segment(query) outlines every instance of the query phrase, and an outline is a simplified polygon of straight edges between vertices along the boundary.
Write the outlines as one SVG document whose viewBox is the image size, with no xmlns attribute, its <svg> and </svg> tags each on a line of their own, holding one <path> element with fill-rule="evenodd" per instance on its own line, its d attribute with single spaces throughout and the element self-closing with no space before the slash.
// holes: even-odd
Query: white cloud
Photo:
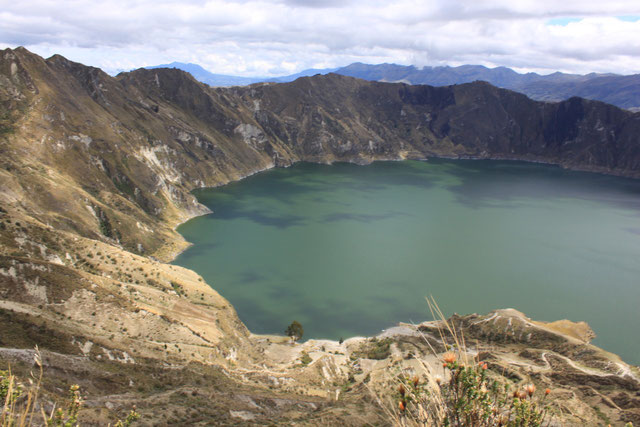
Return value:
<svg viewBox="0 0 640 427">
<path fill-rule="evenodd" d="M 176 61 L 199 63 L 213 72 L 240 75 L 271 75 L 298 71 L 304 68 L 335 67 L 357 61 L 371 63 L 389 62 L 420 65 L 464 64 L 503 65 L 523 70 L 542 71 L 640 73 L 640 20 L 619 20 L 616 16 L 640 16 L 640 3 L 636 1 L 602 1 L 512 0 L 458 1 L 440 0 L 195 0 L 187 2 L 176 0 L 108 0 L 104 1 L 74 0 L 64 2 L 47 0 L 24 0 L 5 4 L 0 12 L 0 45 L 14 46 L 22 45 L 44 56 L 59 53 L 73 60 L 100 67 L 108 71 Z M 577 21 L 564 22 L 567 18 L 581 18 Z M 551 25 L 559 21 L 565 25 Z"/>
</svg>

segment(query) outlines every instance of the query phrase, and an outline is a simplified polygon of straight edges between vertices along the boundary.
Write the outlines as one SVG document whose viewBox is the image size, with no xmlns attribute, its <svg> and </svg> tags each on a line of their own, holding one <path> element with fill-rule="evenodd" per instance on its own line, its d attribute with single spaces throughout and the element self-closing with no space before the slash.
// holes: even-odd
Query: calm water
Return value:
<svg viewBox="0 0 640 427">
<path fill-rule="evenodd" d="M 245 324 L 255 333 L 281 333 L 294 318 L 305 327 L 305 338 L 334 338 L 373 334 L 400 321 L 419 322 L 431 318 L 424 297 L 432 294 L 445 313 L 484 313 L 497 308 L 513 307 L 538 320 L 586 320 L 599 336 L 594 343 L 619 354 L 626 360 L 640 365 L 640 181 L 593 174 L 566 171 L 553 167 L 515 162 L 434 160 L 427 162 L 382 162 L 367 166 L 300 164 L 292 168 L 272 170 L 220 188 L 197 191 L 197 198 L 215 213 L 191 220 L 178 229 L 193 245 L 174 262 L 195 270 L 234 305 Z"/>
</svg>

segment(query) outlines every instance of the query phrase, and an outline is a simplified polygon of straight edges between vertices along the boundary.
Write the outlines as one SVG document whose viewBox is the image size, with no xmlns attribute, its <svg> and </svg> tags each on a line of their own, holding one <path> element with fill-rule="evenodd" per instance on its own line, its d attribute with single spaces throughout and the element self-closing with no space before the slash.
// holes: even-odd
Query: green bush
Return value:
<svg viewBox="0 0 640 427">
<path fill-rule="evenodd" d="M 297 321 L 293 321 L 287 328 L 284 333 L 291 338 L 294 341 L 301 339 L 304 334 L 304 330 L 302 325 Z"/>
<path fill-rule="evenodd" d="M 305 351 L 303 351 L 300 358 L 301 364 L 306 366 L 312 362 L 312 359 L 309 354 Z"/>
<path fill-rule="evenodd" d="M 359 358 L 362 358 L 380 360 L 385 359 L 390 356 L 391 352 L 390 346 L 392 342 L 391 338 L 387 338 L 381 339 L 373 338 L 362 344 L 361 344 L 358 350 L 354 352 L 354 355 Z"/>
</svg>

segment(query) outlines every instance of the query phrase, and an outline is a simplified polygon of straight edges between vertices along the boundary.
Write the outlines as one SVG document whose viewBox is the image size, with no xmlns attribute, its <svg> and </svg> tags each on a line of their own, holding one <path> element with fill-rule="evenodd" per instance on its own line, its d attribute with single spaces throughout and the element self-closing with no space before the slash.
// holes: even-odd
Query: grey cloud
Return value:
<svg viewBox="0 0 640 427">
<path fill-rule="evenodd" d="M 315 8 L 319 9 L 330 8 L 334 8 L 338 7 L 340 8 L 349 6 L 352 2 L 348 0 L 284 0 L 283 3 L 297 7 Z"/>
<path fill-rule="evenodd" d="M 87 0 L 76 0 L 72 11 L 64 3 L 39 0 L 26 0 L 5 5 L 0 13 L 0 44 L 13 46 L 24 45 L 37 52 L 63 53 L 74 60 L 113 70 L 173 61 L 196 62 L 215 72 L 244 75 L 264 75 L 270 72 L 295 72 L 305 68 L 334 67 L 357 61 L 373 63 L 384 62 L 424 65 L 475 63 L 491 66 L 502 65 L 536 70 L 640 72 L 640 23 L 619 23 L 609 16 L 640 14 L 640 8 L 627 1 L 611 1 L 604 5 L 600 2 L 566 0 L 562 2 L 547 0 L 526 3 L 500 0 L 450 2 L 443 0 L 368 0 L 217 0 L 203 1 L 152 0 L 91 2 Z M 578 25 L 552 28 L 544 24 L 550 17 L 585 17 Z"/>
</svg>

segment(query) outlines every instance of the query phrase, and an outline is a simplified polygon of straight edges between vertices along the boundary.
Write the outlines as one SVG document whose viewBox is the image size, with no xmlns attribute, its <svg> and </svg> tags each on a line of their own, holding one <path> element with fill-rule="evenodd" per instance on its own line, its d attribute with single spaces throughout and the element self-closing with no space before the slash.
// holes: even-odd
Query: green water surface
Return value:
<svg viewBox="0 0 640 427">
<path fill-rule="evenodd" d="M 215 213 L 188 221 L 177 230 L 194 245 L 178 257 L 175 263 L 193 269 L 233 304 L 244 323 L 255 333 L 281 333 L 293 319 L 303 323 L 306 338 L 337 338 L 373 334 L 400 321 L 415 322 L 431 319 L 424 297 L 432 294 L 446 314 L 486 313 L 497 308 L 515 308 L 537 320 L 586 320 L 598 335 L 594 343 L 620 355 L 627 361 L 640 364 L 640 181 L 595 174 L 566 171 L 556 167 L 516 162 L 431 160 L 375 163 L 369 166 L 300 164 L 287 169 L 274 169 L 219 188 L 196 191 L 197 198 Z"/>
</svg>

